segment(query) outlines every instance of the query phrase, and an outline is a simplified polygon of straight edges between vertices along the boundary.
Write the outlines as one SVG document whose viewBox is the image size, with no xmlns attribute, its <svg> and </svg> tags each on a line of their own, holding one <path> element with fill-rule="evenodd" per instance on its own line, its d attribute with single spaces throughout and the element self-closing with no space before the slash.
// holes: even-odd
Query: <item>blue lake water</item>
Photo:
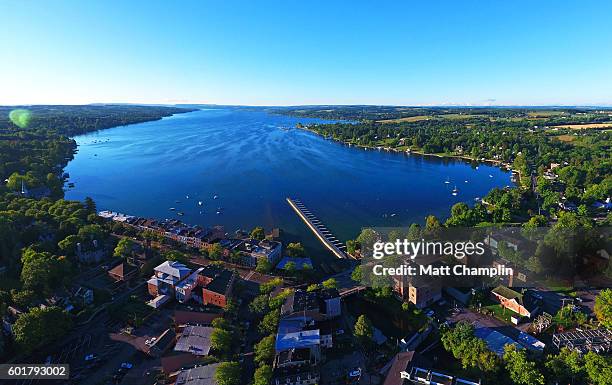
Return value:
<svg viewBox="0 0 612 385">
<path fill-rule="evenodd" d="M 230 232 L 262 225 L 267 229 L 278 226 L 315 250 L 321 250 L 316 240 L 285 201 L 286 196 L 298 198 L 341 240 L 354 238 L 364 226 L 406 226 L 413 222 L 423 222 L 426 215 L 447 216 L 451 206 L 461 200 L 472 205 L 475 197 L 482 197 L 493 187 L 510 185 L 510 174 L 492 166 L 480 165 L 478 169 L 463 161 L 426 157 L 352 148 L 323 138 L 307 131 L 293 128 L 297 122 L 307 124 L 318 120 L 268 114 L 264 112 L 227 109 L 216 109 L 180 114 L 157 121 L 113 128 L 76 137 L 78 152 L 66 168 L 75 187 L 66 192 L 67 199 L 83 200 L 88 195 L 96 201 L 99 210 L 106 209 L 141 216 L 163 218 L 177 217 L 176 212 L 184 212 L 183 222 L 208 226 L 221 223 Z M 459 191 L 458 196 L 452 196 L 451 191 L 456 184 Z"/>
</svg>

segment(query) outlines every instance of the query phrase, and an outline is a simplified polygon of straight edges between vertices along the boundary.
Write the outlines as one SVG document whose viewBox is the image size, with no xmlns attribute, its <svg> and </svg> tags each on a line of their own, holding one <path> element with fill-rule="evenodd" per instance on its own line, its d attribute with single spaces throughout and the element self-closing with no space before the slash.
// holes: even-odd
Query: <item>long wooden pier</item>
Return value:
<svg viewBox="0 0 612 385">
<path fill-rule="evenodd" d="M 322 222 L 305 207 L 300 200 L 297 199 L 285 198 L 289 204 L 298 215 L 302 219 L 315 235 L 323 244 L 327 248 L 338 258 L 348 258 L 346 251 L 346 246 L 340 241 L 324 226 Z"/>
</svg>

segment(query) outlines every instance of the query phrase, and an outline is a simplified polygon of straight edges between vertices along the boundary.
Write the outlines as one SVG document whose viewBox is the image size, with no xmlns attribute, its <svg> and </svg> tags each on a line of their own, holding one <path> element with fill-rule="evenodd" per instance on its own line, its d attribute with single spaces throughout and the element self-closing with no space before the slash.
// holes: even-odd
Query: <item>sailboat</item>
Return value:
<svg viewBox="0 0 612 385">
<path fill-rule="evenodd" d="M 204 203 L 202 201 L 198 201 L 198 205 L 200 206 Z"/>
<path fill-rule="evenodd" d="M 453 190 L 452 191 L 452 195 L 454 196 L 458 195 L 458 190 L 456 186 L 455 186 Z"/>
</svg>

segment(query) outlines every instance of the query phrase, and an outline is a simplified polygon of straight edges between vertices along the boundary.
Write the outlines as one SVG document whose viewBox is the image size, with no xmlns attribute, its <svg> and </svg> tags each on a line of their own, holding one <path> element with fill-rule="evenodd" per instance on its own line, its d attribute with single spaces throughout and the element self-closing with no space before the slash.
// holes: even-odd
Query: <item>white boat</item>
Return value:
<svg viewBox="0 0 612 385">
<path fill-rule="evenodd" d="M 447 180 L 443 183 L 447 184 L 450 184 L 450 181 L 448 177 Z"/>
<path fill-rule="evenodd" d="M 458 190 L 456 186 L 455 186 L 453 190 L 452 191 L 452 195 L 454 196 L 458 195 Z"/>
<path fill-rule="evenodd" d="M 201 206 L 202 206 L 203 202 L 202 201 L 198 201 L 198 205 Z"/>
<path fill-rule="evenodd" d="M 490 173 L 489 176 L 490 178 L 494 178 L 493 177 Z"/>
<path fill-rule="evenodd" d="M 218 199 L 218 195 L 214 195 L 213 198 L 214 199 Z"/>
</svg>

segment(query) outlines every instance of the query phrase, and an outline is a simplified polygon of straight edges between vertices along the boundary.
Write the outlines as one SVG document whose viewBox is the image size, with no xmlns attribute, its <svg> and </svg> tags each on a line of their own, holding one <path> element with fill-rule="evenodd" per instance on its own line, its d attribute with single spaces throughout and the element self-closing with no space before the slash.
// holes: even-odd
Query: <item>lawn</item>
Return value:
<svg viewBox="0 0 612 385">
<path fill-rule="evenodd" d="M 485 306 L 482 308 L 489 310 L 495 318 L 496 318 L 508 323 L 511 323 L 511 318 L 512 316 L 516 316 L 520 317 L 521 316 L 508 309 L 503 308 L 500 304 L 493 304 L 491 305 Z"/>
</svg>

